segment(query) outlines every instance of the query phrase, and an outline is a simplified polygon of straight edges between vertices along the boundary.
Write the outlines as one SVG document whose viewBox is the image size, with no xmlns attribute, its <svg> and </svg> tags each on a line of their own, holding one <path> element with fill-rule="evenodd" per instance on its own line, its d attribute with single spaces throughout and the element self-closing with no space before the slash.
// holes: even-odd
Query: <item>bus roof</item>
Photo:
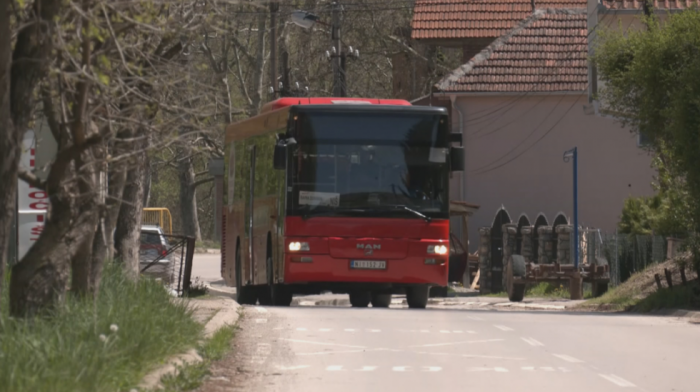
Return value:
<svg viewBox="0 0 700 392">
<path fill-rule="evenodd" d="M 260 113 L 263 113 L 276 110 L 285 107 L 297 105 L 322 105 L 345 104 L 372 105 L 388 105 L 411 106 L 411 103 L 405 100 L 397 99 L 360 98 L 334 97 L 285 97 L 269 102 L 263 106 Z"/>
</svg>

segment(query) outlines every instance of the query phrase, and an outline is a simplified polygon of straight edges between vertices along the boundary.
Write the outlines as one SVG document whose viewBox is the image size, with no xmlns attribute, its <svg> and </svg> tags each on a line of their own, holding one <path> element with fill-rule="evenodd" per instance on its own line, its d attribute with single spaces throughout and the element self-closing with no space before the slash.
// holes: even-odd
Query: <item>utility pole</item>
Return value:
<svg viewBox="0 0 700 392">
<path fill-rule="evenodd" d="M 342 64 L 341 53 L 341 30 L 340 25 L 341 7 L 338 1 L 334 1 L 332 4 L 332 32 L 331 37 L 333 44 L 335 57 L 332 58 L 333 66 L 333 95 L 337 97 L 343 96 L 341 77 Z"/>
<path fill-rule="evenodd" d="M 271 1 L 269 4 L 271 22 L 270 43 L 271 56 L 270 69 L 270 85 L 275 86 L 277 85 L 278 67 L 277 56 L 278 52 L 277 31 L 277 16 L 279 8 L 279 3 L 275 1 Z M 273 99 L 276 98 L 276 95 L 273 91 Z"/>
<path fill-rule="evenodd" d="M 340 68 L 341 66 L 340 73 L 340 96 L 343 97 L 347 97 L 346 74 L 346 65 L 347 57 L 345 52 L 340 53 L 340 64 L 341 62 Z"/>
</svg>

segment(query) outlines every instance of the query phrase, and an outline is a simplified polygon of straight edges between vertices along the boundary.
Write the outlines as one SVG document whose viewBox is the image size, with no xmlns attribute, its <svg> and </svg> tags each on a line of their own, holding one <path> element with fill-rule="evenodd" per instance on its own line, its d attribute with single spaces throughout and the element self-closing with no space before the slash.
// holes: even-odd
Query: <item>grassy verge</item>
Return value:
<svg viewBox="0 0 700 392">
<path fill-rule="evenodd" d="M 195 364 L 188 364 L 180 368 L 177 375 L 166 375 L 161 381 L 164 392 L 177 392 L 194 390 L 200 386 L 206 376 L 210 374 L 209 370 L 212 363 L 222 358 L 227 353 L 230 348 L 231 341 L 235 335 L 236 326 L 228 326 L 218 330 L 212 337 L 206 341 L 198 348 L 198 352 L 203 359 L 202 362 Z"/>
<path fill-rule="evenodd" d="M 617 287 L 613 288 L 601 297 L 589 300 L 577 307 L 582 310 L 615 311 L 623 311 L 627 310 L 645 312 L 665 308 L 688 309 L 700 309 L 700 287 L 697 283 L 696 274 L 686 266 L 686 274 L 689 281 L 687 285 L 680 285 L 680 266 L 685 264 L 683 259 L 667 261 L 666 262 L 650 266 L 646 269 L 632 275 L 628 280 Z M 670 271 L 675 284 L 672 289 L 665 287 L 659 290 L 656 285 L 654 275 L 660 273 L 664 285 L 666 284 L 664 273 L 665 268 Z"/>
<path fill-rule="evenodd" d="M 570 299 L 569 289 L 562 286 L 557 286 L 547 282 L 543 282 L 531 287 L 526 290 L 525 297 L 535 298 L 558 299 Z M 486 297 L 500 297 L 507 298 L 507 292 L 500 292 L 498 293 L 494 293 L 483 295 Z M 591 298 L 592 294 L 591 290 L 584 290 L 584 298 Z"/>
<path fill-rule="evenodd" d="M 97 302 L 70 297 L 48 315 L 28 321 L 7 316 L 7 294 L 3 299 L 2 314 L 0 314 L 0 392 L 68 392 L 127 391 L 139 384 L 143 376 L 166 358 L 195 346 L 201 337 L 202 327 L 192 317 L 191 311 L 184 302 L 175 301 L 159 283 L 145 277 L 136 283 L 127 280 L 119 266 L 110 263 L 105 269 L 104 276 Z"/>
</svg>

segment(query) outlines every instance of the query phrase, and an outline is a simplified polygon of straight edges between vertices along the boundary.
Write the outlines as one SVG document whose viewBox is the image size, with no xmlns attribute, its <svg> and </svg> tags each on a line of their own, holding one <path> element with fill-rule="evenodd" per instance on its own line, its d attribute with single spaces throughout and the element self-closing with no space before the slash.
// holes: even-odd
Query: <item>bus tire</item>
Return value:
<svg viewBox="0 0 700 392">
<path fill-rule="evenodd" d="M 406 288 L 406 298 L 409 308 L 422 309 L 426 308 L 428 300 L 430 290 L 429 286 L 414 286 Z"/>
<path fill-rule="evenodd" d="M 236 249 L 235 257 L 236 289 L 236 300 L 239 304 L 244 305 L 244 304 L 253 305 L 257 302 L 257 295 L 256 291 L 254 287 L 246 286 L 243 285 L 241 252 L 240 247 L 240 243 L 238 243 Z"/>
<path fill-rule="evenodd" d="M 255 305 L 258 299 L 256 287 L 248 286 L 237 287 L 236 294 L 237 292 L 237 302 L 242 305 Z"/>
<path fill-rule="evenodd" d="M 368 307 L 371 301 L 371 296 L 369 291 L 356 291 L 349 293 L 351 306 L 360 308 L 364 307 Z"/>
<path fill-rule="evenodd" d="M 264 285 L 259 288 L 258 293 L 258 302 L 263 306 L 269 306 L 273 305 L 272 290 L 271 285 Z"/>
<path fill-rule="evenodd" d="M 371 301 L 372 307 L 377 308 L 387 308 L 390 306 L 392 297 L 391 293 L 375 293 L 377 292 L 371 294 Z"/>
<path fill-rule="evenodd" d="M 286 307 L 290 306 L 293 298 L 292 292 L 289 288 L 284 285 L 276 284 L 271 285 L 271 301 L 273 306 L 282 306 Z"/>
</svg>

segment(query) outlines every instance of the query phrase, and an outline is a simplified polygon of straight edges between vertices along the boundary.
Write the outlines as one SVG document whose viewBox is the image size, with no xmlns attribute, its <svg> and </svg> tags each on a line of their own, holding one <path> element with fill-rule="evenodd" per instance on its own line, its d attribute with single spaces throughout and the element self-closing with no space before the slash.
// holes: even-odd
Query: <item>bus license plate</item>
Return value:
<svg viewBox="0 0 700 392">
<path fill-rule="evenodd" d="M 386 269 L 386 261 L 366 260 L 351 260 L 350 265 L 351 269 L 368 269 L 381 270 Z"/>
</svg>

